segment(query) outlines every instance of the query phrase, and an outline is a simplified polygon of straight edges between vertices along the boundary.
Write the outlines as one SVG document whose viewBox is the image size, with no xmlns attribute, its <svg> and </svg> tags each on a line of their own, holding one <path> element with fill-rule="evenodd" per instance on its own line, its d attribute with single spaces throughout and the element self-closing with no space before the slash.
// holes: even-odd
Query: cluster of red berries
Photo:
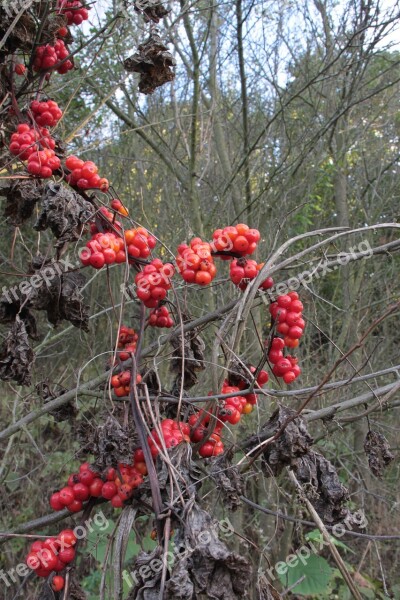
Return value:
<svg viewBox="0 0 400 600">
<path fill-rule="evenodd" d="M 17 125 L 17 131 L 12 134 L 9 149 L 14 156 L 18 156 L 22 160 L 28 160 L 31 155 L 32 154 L 40 149 L 39 144 L 44 148 L 54 150 L 55 146 L 55 141 L 51 138 L 50 133 L 46 128 L 32 128 L 26 123 Z"/>
<path fill-rule="evenodd" d="M 147 470 L 143 455 L 143 461 L 139 461 L 139 455 L 136 450 L 134 454 L 134 465 L 119 463 L 117 469 L 109 468 L 106 472 L 105 476 L 106 480 L 101 489 L 101 497 L 111 501 L 113 508 L 122 508 L 127 500 L 132 497 L 135 489 L 143 483 L 143 475 L 147 475 Z"/>
<path fill-rule="evenodd" d="M 55 142 L 47 129 L 43 128 L 33 129 L 28 124 L 24 123 L 17 126 L 17 132 L 12 134 L 9 149 L 12 154 L 19 157 L 22 160 L 28 160 L 27 170 L 32 174 L 44 178 L 51 177 L 54 171 L 60 168 L 61 164 L 59 159 L 54 153 Z"/>
<path fill-rule="evenodd" d="M 127 247 L 128 256 L 135 259 L 145 259 L 149 257 L 157 242 L 155 238 L 143 227 L 139 227 L 134 229 L 128 229 L 124 231 L 124 235 Z"/>
<path fill-rule="evenodd" d="M 166 305 L 160 307 L 155 309 L 151 312 L 149 316 L 148 321 L 149 326 L 157 327 L 162 328 L 170 328 L 174 326 L 174 322 Z"/>
<path fill-rule="evenodd" d="M 162 437 L 164 444 L 167 449 L 176 446 L 184 441 L 190 442 L 190 428 L 188 423 L 177 421 L 170 419 L 163 419 L 160 424 Z M 156 459 L 162 447 L 162 442 L 159 433 L 154 429 L 153 429 L 147 439 L 148 441 L 150 450 L 153 458 Z M 143 453 L 140 449 L 135 452 L 138 453 Z"/>
<path fill-rule="evenodd" d="M 31 103 L 30 108 L 31 109 L 33 118 L 39 126 L 44 127 L 51 127 L 55 126 L 62 117 L 63 113 L 56 102 L 51 100 L 47 101 L 38 101 L 36 100 Z"/>
<path fill-rule="evenodd" d="M 118 338 L 118 356 L 120 360 L 124 361 L 129 359 L 131 353 L 135 353 L 138 339 L 138 335 L 135 330 L 124 325 L 121 326 Z"/>
<path fill-rule="evenodd" d="M 71 529 L 67 529 L 60 532 L 57 537 L 50 537 L 42 541 L 36 541 L 31 544 L 29 552 L 26 558 L 26 563 L 30 569 L 34 570 L 38 577 L 47 577 L 53 572 L 60 572 L 64 570 L 66 566 L 74 560 L 75 556 L 75 551 L 74 546 L 76 543 L 77 539 L 74 533 Z M 63 577 L 57 576 L 53 578 L 53 590 L 60 591 L 64 585 Z"/>
<path fill-rule="evenodd" d="M 105 178 L 101 178 L 98 174 L 98 168 L 93 161 L 84 161 L 75 156 L 71 155 L 66 160 L 66 166 L 71 172 L 67 177 L 68 183 L 84 190 L 87 189 L 99 189 L 105 193 L 109 188 L 109 181 Z"/>
<path fill-rule="evenodd" d="M 230 280 L 242 290 L 246 289 L 249 282 L 257 277 L 258 273 L 264 265 L 264 263 L 257 264 L 255 260 L 243 258 L 233 259 L 230 265 Z M 269 289 L 273 287 L 274 283 L 272 277 L 268 277 L 260 284 L 259 289 Z"/>
<path fill-rule="evenodd" d="M 257 398 L 256 394 L 241 395 L 240 391 L 246 388 L 250 384 L 246 380 L 240 379 L 237 386 L 233 385 L 227 380 L 224 381 L 221 391 L 222 394 L 237 394 L 224 400 L 216 413 L 217 421 L 210 437 L 199 449 L 199 454 L 204 458 L 218 455 L 224 452 L 224 446 L 221 440 L 220 435 L 224 422 L 234 425 L 238 424 L 242 415 L 251 414 L 253 407 L 257 402 Z M 210 421 L 210 415 L 201 410 L 190 416 L 188 422 L 191 428 L 190 433 L 190 438 L 192 442 L 197 443 L 202 441 L 206 434 L 207 427 Z M 258 373 L 256 384 L 260 387 L 266 384 L 269 378 L 266 371 L 262 370 Z M 250 367 L 251 374 L 256 372 L 255 367 Z"/>
<path fill-rule="evenodd" d="M 128 209 L 124 206 L 120 200 L 115 198 L 111 201 L 110 205 L 112 209 L 120 214 L 125 217 L 129 215 L 129 213 Z"/>
<path fill-rule="evenodd" d="M 64 15 L 67 19 L 67 23 L 69 26 L 74 25 L 80 25 L 83 21 L 87 20 L 89 15 L 88 10 L 79 0 L 59 0 L 58 4 L 59 12 Z"/>
<path fill-rule="evenodd" d="M 130 392 L 131 371 L 124 371 L 120 373 L 111 377 L 111 385 L 116 396 L 119 397 L 128 397 Z M 139 373 L 136 377 L 136 382 L 137 384 L 141 383 L 142 379 L 141 375 Z"/>
<path fill-rule="evenodd" d="M 80 253 L 80 260 L 85 267 L 89 265 L 97 269 L 101 269 L 105 265 L 111 265 L 115 263 L 122 263 L 126 261 L 126 254 L 124 248 L 124 240 L 112 232 L 98 233 L 94 234 L 90 240 L 86 244 L 86 248 L 83 248 Z"/>
<path fill-rule="evenodd" d="M 247 224 L 239 224 L 235 226 L 229 226 L 222 229 L 218 229 L 214 231 L 212 244 L 214 252 L 231 252 L 236 254 L 234 255 L 244 256 L 253 254 L 261 237 L 260 232 L 256 229 L 251 229 Z M 228 256 L 220 256 L 224 259 L 228 260 L 232 257 Z"/>
<path fill-rule="evenodd" d="M 172 264 L 168 263 L 163 264 L 160 259 L 153 259 L 150 264 L 145 266 L 142 271 L 137 274 L 135 278 L 135 282 L 137 287 L 136 294 L 146 307 L 155 308 L 161 300 L 165 298 L 169 289 L 171 288 L 171 279 L 174 273 L 174 268 Z"/>
<path fill-rule="evenodd" d="M 28 160 L 27 169 L 30 174 L 43 178 L 48 178 L 52 176 L 54 171 L 60 168 L 61 164 L 60 160 L 55 154 L 54 150 L 49 149 L 45 149 L 41 151 L 36 151 L 29 156 Z"/>
<path fill-rule="evenodd" d="M 305 322 L 302 317 L 303 305 L 299 298 L 298 292 L 290 292 L 287 294 L 278 296 L 276 302 L 271 303 L 269 309 L 271 316 L 277 323 L 277 332 L 284 336 L 284 345 L 289 348 L 296 348 L 299 344 L 299 340 L 303 335 L 305 326 Z"/>
<path fill-rule="evenodd" d="M 270 350 L 268 354 L 269 361 L 274 365 L 272 371 L 275 376 L 283 378 L 284 382 L 288 384 L 292 383 L 301 373 L 301 369 L 298 365 L 298 359 L 291 356 L 284 356 L 283 351 L 285 344 L 284 340 L 282 338 L 276 337 L 272 339 Z"/>
<path fill-rule="evenodd" d="M 61 61 L 65 59 L 70 54 L 63 41 L 58 39 L 53 46 L 49 44 L 42 46 L 37 46 L 34 57 L 33 66 L 34 71 L 48 70 L 52 69 Z M 57 67 L 57 72 L 61 74 L 65 74 L 74 67 L 72 60 L 68 59 Z"/>
<path fill-rule="evenodd" d="M 203 286 L 209 285 L 216 275 L 216 269 L 212 255 L 211 245 L 207 242 L 202 241 L 200 238 L 194 238 L 190 243 L 190 247 L 186 244 L 181 244 L 177 250 L 178 254 L 176 258 L 176 263 L 183 280 L 189 283 L 196 283 Z"/>
<path fill-rule="evenodd" d="M 70 512 L 77 512 L 81 510 L 84 502 L 92 498 L 103 498 L 111 501 L 112 505 L 117 508 L 122 507 L 123 501 L 128 499 L 132 494 L 134 489 L 140 485 L 143 481 L 142 473 L 143 469 L 143 464 L 137 466 L 136 462 L 132 465 L 119 464 L 117 469 L 112 468 L 108 468 L 102 476 L 91 469 L 89 463 L 85 463 L 80 466 L 78 473 L 71 474 L 68 479 L 67 485 L 59 491 L 52 494 L 50 498 L 50 505 L 53 510 L 59 511 L 67 507 Z M 128 494 L 128 490 L 126 486 L 130 486 L 130 494 Z"/>
</svg>

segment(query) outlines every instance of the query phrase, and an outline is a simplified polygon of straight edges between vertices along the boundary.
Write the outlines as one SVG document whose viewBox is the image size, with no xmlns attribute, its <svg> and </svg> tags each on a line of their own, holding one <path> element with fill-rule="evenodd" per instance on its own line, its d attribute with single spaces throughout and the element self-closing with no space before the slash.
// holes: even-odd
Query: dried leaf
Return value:
<svg viewBox="0 0 400 600">
<path fill-rule="evenodd" d="M 91 452 L 96 458 L 95 465 L 101 470 L 110 466 L 116 467 L 118 463 L 131 463 L 133 452 L 138 443 L 136 433 L 130 424 L 125 428 L 113 417 L 109 416 L 106 420 L 103 425 L 99 425 L 93 432 L 91 436 L 92 440 L 87 440 L 90 444 Z"/>
<path fill-rule="evenodd" d="M 222 496 L 224 506 L 229 510 L 235 511 L 242 503 L 240 496 L 244 494 L 244 480 L 238 468 L 229 464 L 226 459 L 226 455 L 222 455 L 221 458 L 214 459 L 210 464 L 209 475 L 215 484 L 219 492 Z"/>
<path fill-rule="evenodd" d="M 11 328 L 0 350 L 0 379 L 7 381 L 13 380 L 20 385 L 30 385 L 31 381 L 31 372 L 34 360 L 34 354 L 29 344 L 25 323 L 17 316 L 15 322 Z"/>
<path fill-rule="evenodd" d="M 54 417 L 55 421 L 59 422 L 64 421 L 70 421 L 74 420 L 78 413 L 78 411 L 73 401 L 72 400 L 66 404 L 65 404 L 58 408 L 51 410 L 48 414 Z M 48 402 L 67 391 L 66 389 L 58 386 L 57 393 L 51 390 L 50 386 L 45 380 L 36 384 L 35 389 L 38 396 L 46 402 Z"/>
<path fill-rule="evenodd" d="M 327 459 L 320 454 L 312 451 L 307 454 L 299 458 L 294 469 L 307 497 L 310 501 L 321 518 L 325 523 L 332 524 L 343 521 L 349 513 L 348 507 L 343 506 L 348 499 L 348 491 L 341 483 L 335 468 Z"/>
<path fill-rule="evenodd" d="M 166 9 L 163 5 L 159 0 L 134 0 L 134 8 L 136 12 L 143 14 L 144 20 L 147 22 L 152 21 L 157 23 L 165 16 L 170 12 L 170 9 Z"/>
<path fill-rule="evenodd" d="M 31 217 L 36 204 L 41 198 L 43 193 L 44 187 L 38 179 L 18 179 L 14 181 L 8 181 L 0 187 L 0 196 L 6 197 L 6 202 L 4 210 L 4 215 L 6 219 L 11 225 L 18 226 Z"/>
<path fill-rule="evenodd" d="M 195 503 L 191 506 L 187 505 L 183 517 L 184 526 L 178 530 L 175 543 L 177 547 L 186 548 L 182 556 L 178 555 L 172 569 L 170 578 L 166 585 L 166 599 L 171 600 L 175 598 L 190 599 L 204 593 L 211 600 L 235 600 L 248 597 L 247 592 L 249 585 L 251 572 L 250 565 L 244 557 L 229 550 L 225 543 L 218 537 L 218 523 Z M 190 594 L 194 591 L 194 596 Z"/>
<path fill-rule="evenodd" d="M 364 444 L 364 449 L 367 456 L 370 469 L 375 476 L 381 478 L 383 474 L 384 469 L 394 460 L 394 456 L 391 451 L 389 443 L 383 435 L 376 431 L 368 431 Z"/>
<path fill-rule="evenodd" d="M 125 69 L 129 72 L 135 72 L 140 73 L 139 91 L 145 94 L 152 94 L 156 88 L 174 79 L 175 75 L 171 68 L 176 64 L 172 55 L 156 33 L 153 33 L 147 41 L 138 47 L 138 52 L 124 61 Z"/>
<path fill-rule="evenodd" d="M 20 49 L 28 53 L 30 53 L 35 40 L 36 30 L 36 25 L 34 20 L 28 12 L 24 12 L 13 27 L 0 53 L 0 60 L 3 54 L 8 54 L 18 49 Z M 8 12 L 4 7 L 0 7 L 0 39 L 2 39 L 13 22 L 16 15 L 19 11 L 21 7 L 16 4 L 10 3 Z M 14 8 L 17 6 L 17 10 Z"/>
<path fill-rule="evenodd" d="M 89 317 L 88 308 L 84 303 L 84 299 L 81 292 L 81 288 L 85 285 L 86 279 L 81 273 L 73 272 L 65 272 L 66 264 L 61 261 L 57 262 L 44 261 L 42 257 L 36 257 L 32 263 L 33 274 L 40 278 L 43 283 L 38 287 L 32 287 L 28 293 L 28 306 L 33 309 L 46 311 L 49 322 L 56 326 L 63 320 L 67 320 L 73 325 L 88 332 L 88 321 Z"/>
<path fill-rule="evenodd" d="M 84 199 L 74 191 L 60 184 L 50 182 L 46 186 L 43 198 L 42 211 L 37 221 L 34 226 L 36 230 L 40 231 L 50 228 L 53 234 L 58 240 L 55 247 L 60 247 L 66 242 L 78 240 L 81 236 L 84 225 L 94 217 L 95 211 L 95 207 Z"/>
<path fill-rule="evenodd" d="M 17 315 L 18 315 L 25 325 L 29 337 L 33 339 L 38 339 L 36 321 L 32 313 L 26 307 L 20 308 L 20 300 L 15 299 L 11 292 L 7 292 L 7 296 L 3 294 L 0 299 L 0 323 L 5 324 L 14 322 Z"/>
<path fill-rule="evenodd" d="M 277 440 L 267 446 L 262 455 L 265 475 L 270 476 L 279 474 L 285 466 L 296 464 L 297 459 L 308 452 L 313 441 L 312 437 L 308 433 L 305 421 L 301 417 L 297 417 L 288 424 Z M 268 421 L 261 429 L 261 433 L 259 436 L 253 436 L 251 445 L 256 446 L 262 439 L 266 439 L 272 436 L 279 431 L 289 418 L 296 414 L 296 411 L 282 405 L 274 412 Z"/>
</svg>

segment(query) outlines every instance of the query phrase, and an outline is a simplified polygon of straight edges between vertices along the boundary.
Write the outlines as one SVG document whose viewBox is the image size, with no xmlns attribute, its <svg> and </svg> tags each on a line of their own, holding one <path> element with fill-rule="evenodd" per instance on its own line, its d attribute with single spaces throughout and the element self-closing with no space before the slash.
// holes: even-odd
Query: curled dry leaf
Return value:
<svg viewBox="0 0 400 600">
<path fill-rule="evenodd" d="M 74 191 L 60 184 L 51 182 L 46 185 L 43 197 L 42 210 L 34 227 L 36 230 L 41 231 L 50 228 L 53 234 L 58 240 L 55 246 L 60 247 L 66 242 L 78 240 L 81 236 L 84 225 L 95 216 L 95 207 L 84 199 Z"/>
<path fill-rule="evenodd" d="M 53 416 L 56 422 L 67 421 L 73 421 L 78 414 L 78 410 L 75 405 L 75 404 L 72 400 L 58 408 L 51 410 L 48 414 Z M 35 389 L 39 397 L 46 402 L 48 402 L 67 391 L 67 389 L 57 386 L 57 392 L 51 389 L 50 385 L 45 380 L 36 384 Z"/>
<path fill-rule="evenodd" d="M 174 79 L 175 74 L 171 67 L 175 66 L 175 62 L 172 55 L 156 33 L 153 33 L 147 41 L 138 47 L 138 52 L 124 61 L 125 69 L 129 72 L 135 72 L 140 73 L 139 91 L 145 94 L 152 94 L 156 88 Z"/>
<path fill-rule="evenodd" d="M 349 514 L 349 510 L 345 505 L 348 499 L 348 491 L 341 483 L 335 468 L 327 459 L 317 452 L 311 451 L 298 459 L 297 464 L 294 468 L 297 478 L 302 485 L 305 493 L 324 523 L 331 524 L 343 521 Z"/>
<path fill-rule="evenodd" d="M 165 8 L 162 2 L 158 0 L 134 0 L 134 7 L 135 11 L 142 14 L 146 23 L 151 21 L 157 23 L 165 16 L 170 12 L 170 9 Z"/>
<path fill-rule="evenodd" d="M 229 464 L 226 458 L 225 453 L 211 462 L 209 471 L 209 475 L 222 497 L 224 506 L 229 510 L 235 511 L 242 503 L 240 496 L 244 494 L 244 482 L 243 477 L 237 467 Z"/>
<path fill-rule="evenodd" d="M 367 433 L 364 445 L 364 449 L 367 456 L 370 469 L 373 474 L 377 477 L 382 477 L 384 469 L 389 465 L 392 460 L 394 460 L 394 456 L 390 450 L 390 446 L 386 438 L 379 432 L 371 430 Z"/>
<path fill-rule="evenodd" d="M 4 196 L 6 199 L 4 210 L 4 215 L 8 223 L 14 226 L 19 226 L 31 217 L 36 204 L 41 198 L 43 193 L 44 187 L 38 179 L 18 179 L 16 180 L 6 180 L 0 187 L 0 196 Z M 14 175 L 18 176 L 18 172 Z"/>
<path fill-rule="evenodd" d="M 38 277 L 42 284 L 38 287 L 31 287 L 27 293 L 28 299 L 27 306 L 33 309 L 46 311 L 49 322 L 56 326 L 63 320 L 67 320 L 76 327 L 88 332 L 88 323 L 89 315 L 88 308 L 84 303 L 84 299 L 81 290 L 87 279 L 80 273 L 66 271 L 66 262 L 47 261 L 38 255 L 32 262 L 31 274 Z"/>
<path fill-rule="evenodd" d="M 131 463 L 134 449 L 139 445 L 132 424 L 125 428 L 113 417 L 109 416 L 103 424 L 95 428 L 90 435 L 90 439 L 85 441 L 90 444 L 90 451 L 95 457 L 95 466 L 101 470 L 109 466 L 116 467 L 118 463 Z"/>
<path fill-rule="evenodd" d="M 17 315 L 24 322 L 28 336 L 32 339 L 36 339 L 39 337 L 37 331 L 36 320 L 32 313 L 25 306 L 21 309 L 19 297 L 16 300 L 10 291 L 7 296 L 3 295 L 0 298 L 0 323 L 4 324 L 13 323 Z"/>
<path fill-rule="evenodd" d="M 12 326 L 0 350 L 0 379 L 7 381 L 13 380 L 20 385 L 30 385 L 31 381 L 31 372 L 34 359 L 34 354 L 29 344 L 25 323 L 17 316 L 15 322 Z"/>
<path fill-rule="evenodd" d="M 264 472 L 267 476 L 278 475 L 286 466 L 296 464 L 297 459 L 308 452 L 313 442 L 312 438 L 308 432 L 305 421 L 300 417 L 296 417 L 293 421 L 289 422 L 282 433 L 277 440 L 267 446 L 262 455 Z M 288 420 L 296 414 L 296 411 L 282 405 L 275 411 L 267 422 L 261 428 L 262 439 L 267 439 L 277 433 Z M 252 445 L 255 446 L 261 441 L 261 435 L 259 436 L 254 436 Z"/>
</svg>

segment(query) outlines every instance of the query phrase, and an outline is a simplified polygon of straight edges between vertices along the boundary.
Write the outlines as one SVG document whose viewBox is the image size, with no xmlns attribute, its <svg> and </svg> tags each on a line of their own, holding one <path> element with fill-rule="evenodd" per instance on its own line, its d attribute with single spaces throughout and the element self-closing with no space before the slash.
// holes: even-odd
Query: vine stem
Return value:
<svg viewBox="0 0 400 600">
<path fill-rule="evenodd" d="M 329 550 L 343 577 L 353 597 L 357 600 L 363 600 L 352 579 L 349 572 L 346 567 L 342 558 L 336 547 L 332 542 L 329 534 L 323 522 L 316 511 L 314 507 L 305 494 L 303 488 L 297 479 L 293 471 L 288 469 L 289 478 L 291 480 L 298 492 L 301 500 L 306 506 L 312 518 L 328 546 Z"/>
</svg>

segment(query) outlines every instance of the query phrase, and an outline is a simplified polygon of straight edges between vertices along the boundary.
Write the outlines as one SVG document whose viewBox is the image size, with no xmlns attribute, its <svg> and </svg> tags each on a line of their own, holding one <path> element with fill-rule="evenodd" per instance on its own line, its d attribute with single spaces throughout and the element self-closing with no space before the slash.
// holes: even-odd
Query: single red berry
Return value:
<svg viewBox="0 0 400 600">
<path fill-rule="evenodd" d="M 64 587 L 65 582 L 63 577 L 57 575 L 53 577 L 52 582 L 52 587 L 53 591 L 57 592 L 61 591 Z"/>
</svg>

